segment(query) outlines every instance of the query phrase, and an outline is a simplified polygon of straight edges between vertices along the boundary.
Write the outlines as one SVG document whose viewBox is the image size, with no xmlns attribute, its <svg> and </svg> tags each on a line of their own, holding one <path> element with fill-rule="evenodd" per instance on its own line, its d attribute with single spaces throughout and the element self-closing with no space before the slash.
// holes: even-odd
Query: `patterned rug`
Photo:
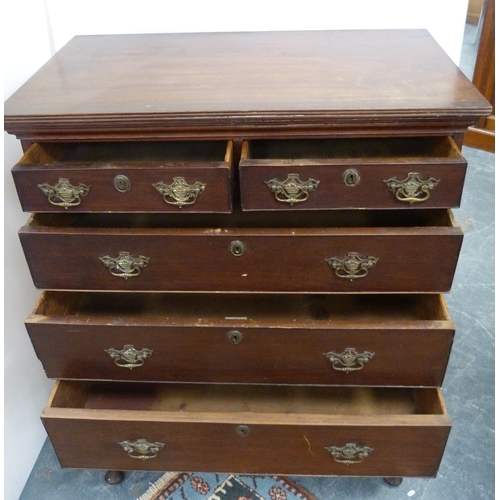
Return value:
<svg viewBox="0 0 500 500">
<path fill-rule="evenodd" d="M 136 500 L 316 500 L 312 495 L 284 476 L 261 476 L 218 474 L 166 473 Z"/>
</svg>

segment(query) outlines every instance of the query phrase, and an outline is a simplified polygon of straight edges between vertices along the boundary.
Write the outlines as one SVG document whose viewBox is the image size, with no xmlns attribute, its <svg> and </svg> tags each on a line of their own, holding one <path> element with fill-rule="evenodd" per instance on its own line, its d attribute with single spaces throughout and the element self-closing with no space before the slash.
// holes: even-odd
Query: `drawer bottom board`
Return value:
<svg viewBox="0 0 500 500">
<path fill-rule="evenodd" d="M 59 381 L 41 418 L 63 467 L 91 469 L 196 471 L 259 474 L 377 476 L 436 476 L 451 426 L 439 389 L 391 389 L 312 387 L 164 384 L 124 384 Z"/>
</svg>

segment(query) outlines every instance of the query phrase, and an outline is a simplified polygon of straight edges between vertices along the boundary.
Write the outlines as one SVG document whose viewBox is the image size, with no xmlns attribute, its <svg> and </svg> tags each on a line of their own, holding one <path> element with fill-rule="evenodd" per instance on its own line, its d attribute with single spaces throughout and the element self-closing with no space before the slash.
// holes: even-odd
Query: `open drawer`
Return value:
<svg viewBox="0 0 500 500">
<path fill-rule="evenodd" d="M 455 225 L 451 212 L 445 210 L 395 211 L 354 211 L 316 212 L 313 218 L 309 212 L 271 212 L 262 217 L 260 212 L 236 212 L 230 215 L 176 214 L 119 215 L 113 214 L 36 214 L 20 231 L 20 237 L 36 288 L 46 289 L 123 291 L 274 292 L 352 293 L 365 292 L 446 292 L 450 290 L 463 237 L 461 229 Z"/>
<path fill-rule="evenodd" d="M 24 211 L 39 212 L 169 212 L 232 212 L 232 175 L 233 161 L 232 142 L 218 141 L 195 141 L 173 142 L 158 141 L 154 142 L 102 142 L 47 144 L 43 143 L 33 144 L 12 171 L 18 194 Z"/>
<path fill-rule="evenodd" d="M 243 210 L 303 210 L 364 208 L 368 209 L 421 208 L 444 208 L 459 207 L 467 165 L 452 137 L 397 137 L 393 138 L 378 138 L 295 140 L 253 140 L 244 142 L 239 166 L 241 191 L 241 202 Z"/>
<path fill-rule="evenodd" d="M 356 386 L 441 386 L 454 336 L 454 325 L 449 316 L 443 297 L 437 294 L 371 295 L 315 295 L 193 294 L 44 292 L 34 311 L 26 320 L 26 326 L 36 352 L 49 378 L 129 381 L 339 385 Z"/>
<path fill-rule="evenodd" d="M 254 474 L 381 476 L 436 476 L 451 426 L 439 389 L 392 389 L 217 385 L 122 384 L 61 381 L 57 383 L 42 419 L 62 466 L 85 469 L 203 471 Z"/>
</svg>

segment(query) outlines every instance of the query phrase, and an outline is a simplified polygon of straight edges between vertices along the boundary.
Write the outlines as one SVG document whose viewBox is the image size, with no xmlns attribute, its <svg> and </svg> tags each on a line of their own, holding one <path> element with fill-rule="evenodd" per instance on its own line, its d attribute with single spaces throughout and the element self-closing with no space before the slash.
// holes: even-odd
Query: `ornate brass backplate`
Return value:
<svg viewBox="0 0 500 500">
<path fill-rule="evenodd" d="M 46 183 L 37 185 L 47 197 L 49 202 L 53 205 L 57 206 L 61 206 L 66 209 L 71 206 L 76 206 L 81 204 L 81 197 L 86 196 L 91 187 L 81 183 L 77 186 L 72 186 L 67 178 L 59 178 L 57 183 L 54 187 Z"/>
<path fill-rule="evenodd" d="M 126 279 L 140 275 L 142 269 L 148 265 L 150 259 L 149 257 L 141 256 L 135 258 L 128 252 L 119 252 L 118 257 L 114 258 L 109 256 L 99 257 L 99 258 L 109 270 L 112 275 Z"/>
<path fill-rule="evenodd" d="M 282 182 L 275 178 L 265 182 L 269 189 L 274 194 L 277 201 L 292 205 L 296 203 L 304 202 L 309 198 L 309 194 L 316 189 L 320 181 L 310 178 L 306 181 L 301 181 L 299 178 L 299 174 L 288 174 L 286 179 Z"/>
<path fill-rule="evenodd" d="M 105 349 L 105 351 L 114 361 L 117 366 L 131 369 L 144 365 L 145 359 L 149 358 L 152 354 L 153 350 L 145 348 L 139 350 L 135 349 L 133 345 L 124 345 L 123 349 L 119 350 L 113 348 Z"/>
<path fill-rule="evenodd" d="M 174 177 L 172 184 L 167 184 L 163 182 L 158 182 L 152 186 L 162 195 L 165 202 L 169 204 L 175 205 L 181 208 L 186 205 L 194 204 L 200 194 L 204 191 L 207 184 L 196 181 L 192 184 L 187 183 L 184 177 Z"/>
<path fill-rule="evenodd" d="M 352 464 L 361 463 L 365 458 L 369 456 L 373 449 L 367 446 L 361 446 L 355 443 L 347 443 L 346 445 L 341 447 L 335 446 L 326 447 L 325 449 L 329 452 L 334 461 L 348 465 Z"/>
<path fill-rule="evenodd" d="M 128 454 L 132 458 L 143 460 L 151 459 L 156 457 L 159 451 L 164 448 L 165 444 L 160 442 L 149 442 L 145 439 L 139 439 L 135 441 L 123 441 L 118 443 Z"/>
<path fill-rule="evenodd" d="M 332 364 L 333 370 L 342 371 L 348 373 L 354 371 L 361 370 L 364 366 L 374 355 L 374 353 L 366 351 L 362 353 L 358 353 L 355 348 L 348 347 L 343 352 L 339 353 L 333 351 L 323 354 Z"/>
<path fill-rule="evenodd" d="M 394 177 L 384 181 L 389 190 L 393 192 L 397 200 L 412 204 L 415 202 L 422 202 L 428 199 L 430 195 L 430 191 L 434 189 L 440 181 L 431 177 L 424 181 L 420 178 L 420 174 L 415 172 L 410 172 L 404 180 L 400 181 Z"/>
<path fill-rule="evenodd" d="M 335 271 L 336 276 L 342 278 L 346 278 L 351 280 L 365 277 L 370 269 L 376 265 L 378 258 L 373 256 L 363 257 L 357 252 L 349 252 L 344 258 L 336 257 L 332 257 L 328 259 L 325 259 L 330 267 Z"/>
</svg>

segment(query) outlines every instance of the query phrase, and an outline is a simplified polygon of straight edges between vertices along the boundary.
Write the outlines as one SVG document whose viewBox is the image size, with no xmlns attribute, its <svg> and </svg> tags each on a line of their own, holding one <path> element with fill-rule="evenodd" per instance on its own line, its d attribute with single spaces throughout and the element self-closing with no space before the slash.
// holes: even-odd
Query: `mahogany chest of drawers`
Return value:
<svg viewBox="0 0 500 500">
<path fill-rule="evenodd" d="M 466 129 L 491 108 L 424 30 L 135 35 L 76 37 L 5 103 L 5 129 L 22 140 L 25 154 L 12 171 L 23 210 L 34 213 L 19 234 L 36 288 L 45 290 L 25 325 L 47 376 L 59 380 L 41 417 L 63 467 L 118 470 L 189 470 L 269 474 L 314 475 L 435 476 L 452 426 L 440 391 L 455 331 L 442 294 L 451 289 L 463 235 L 449 209 L 459 206 L 467 163 L 460 151 Z"/>
</svg>

